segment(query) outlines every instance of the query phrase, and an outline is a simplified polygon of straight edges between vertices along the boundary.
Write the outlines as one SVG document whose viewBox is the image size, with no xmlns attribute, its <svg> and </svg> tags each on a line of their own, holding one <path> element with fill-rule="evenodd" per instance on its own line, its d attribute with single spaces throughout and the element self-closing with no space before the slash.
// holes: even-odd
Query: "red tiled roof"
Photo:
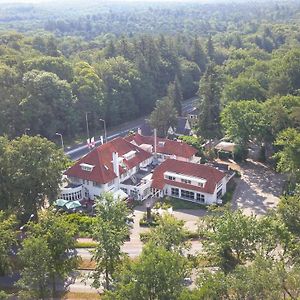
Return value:
<svg viewBox="0 0 300 300">
<path fill-rule="evenodd" d="M 136 151 L 135 156 L 129 160 L 123 159 L 124 164 L 130 169 L 136 166 L 140 163 L 151 157 L 151 154 L 123 139 L 124 138 L 119 137 L 111 141 L 96 148 L 79 160 L 71 167 L 65 172 L 66 175 L 75 177 L 87 180 L 94 181 L 101 184 L 107 183 L 111 181 L 117 177 L 113 170 L 112 157 L 112 152 L 117 152 L 119 157 L 131 151 Z M 84 163 L 95 166 L 91 172 L 82 170 L 80 164 Z M 126 172 L 120 165 L 119 169 L 120 175 Z"/>
<path fill-rule="evenodd" d="M 190 158 L 197 153 L 197 150 L 193 147 L 189 145 L 184 142 L 175 141 L 167 139 L 159 138 L 157 138 L 157 152 L 160 153 L 170 155 L 174 155 L 186 158 Z M 125 138 L 127 141 L 136 143 L 137 145 L 146 144 L 151 144 L 154 148 L 154 137 L 152 136 L 144 136 L 137 133 L 135 133 Z M 159 143 L 160 142 L 164 142 L 164 144 L 163 145 Z"/>
<path fill-rule="evenodd" d="M 226 176 L 226 174 L 212 167 L 207 166 L 202 164 L 198 164 L 170 159 L 168 159 L 154 169 L 152 187 L 158 189 L 163 189 L 166 184 L 168 184 L 191 190 L 213 194 L 215 190 L 216 184 Z M 202 187 L 174 181 L 168 180 L 164 178 L 164 173 L 167 171 L 205 179 L 207 180 L 206 184 Z"/>
</svg>

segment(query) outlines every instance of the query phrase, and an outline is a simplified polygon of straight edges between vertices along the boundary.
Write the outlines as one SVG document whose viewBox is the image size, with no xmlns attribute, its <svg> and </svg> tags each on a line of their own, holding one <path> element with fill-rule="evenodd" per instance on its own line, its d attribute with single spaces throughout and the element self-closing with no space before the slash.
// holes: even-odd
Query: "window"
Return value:
<svg viewBox="0 0 300 300">
<path fill-rule="evenodd" d="M 185 179 L 181 179 L 181 182 L 188 184 L 191 184 L 191 180 Z"/>
<path fill-rule="evenodd" d="M 81 163 L 80 165 L 81 169 L 85 171 L 92 172 L 94 167 L 94 165 L 90 165 L 85 163 Z"/>
<path fill-rule="evenodd" d="M 204 203 L 205 201 L 205 195 L 197 193 L 196 201 L 200 203 Z"/>
<path fill-rule="evenodd" d="M 194 200 L 194 192 L 189 191 L 185 190 L 181 190 L 181 197 L 184 198 L 185 198 L 189 200 Z"/>
<path fill-rule="evenodd" d="M 222 189 L 221 189 L 220 190 L 219 189 L 217 193 L 217 197 L 219 200 L 222 196 Z"/>
<path fill-rule="evenodd" d="M 175 181 L 175 177 L 173 176 L 167 176 L 168 179 L 174 181 Z"/>
<path fill-rule="evenodd" d="M 173 196 L 177 196 L 178 198 L 179 194 L 179 189 L 177 188 L 171 188 L 171 195 Z"/>
</svg>

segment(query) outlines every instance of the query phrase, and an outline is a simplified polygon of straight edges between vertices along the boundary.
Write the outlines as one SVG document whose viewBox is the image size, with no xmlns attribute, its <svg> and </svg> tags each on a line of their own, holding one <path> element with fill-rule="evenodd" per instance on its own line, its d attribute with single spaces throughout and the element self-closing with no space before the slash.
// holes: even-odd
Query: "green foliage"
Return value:
<svg viewBox="0 0 300 300">
<path fill-rule="evenodd" d="M 253 79 L 248 79 L 239 77 L 231 82 L 227 85 L 225 85 L 224 90 L 224 97 L 226 102 L 232 101 L 247 100 L 260 100 L 264 99 L 264 92 L 257 81 Z"/>
<path fill-rule="evenodd" d="M 92 237 L 95 223 L 96 221 L 95 217 L 84 215 L 77 213 L 72 213 L 74 214 L 69 214 L 65 215 L 65 218 L 68 223 L 78 229 L 79 236 L 82 237 Z"/>
<path fill-rule="evenodd" d="M 1 291 L 0 292 L 0 300 L 8 300 L 10 296 L 8 295 L 10 294 L 5 293 L 7 292 Z"/>
<path fill-rule="evenodd" d="M 278 211 L 283 221 L 292 233 L 296 234 L 294 235 L 300 236 L 300 195 L 296 194 L 297 195 L 289 196 L 283 196 L 279 202 Z"/>
<path fill-rule="evenodd" d="M 176 198 L 166 196 L 168 197 L 165 197 L 161 200 L 160 200 L 163 205 L 165 204 L 171 207 L 175 210 L 184 209 L 206 209 L 206 206 L 201 204 Z"/>
<path fill-rule="evenodd" d="M 222 215 L 217 215 L 208 216 L 202 223 L 200 229 L 200 234 L 204 236 L 204 248 L 208 258 L 219 266 L 226 272 L 234 270 L 237 265 L 245 264 L 248 261 L 252 261 L 257 254 L 267 257 L 281 244 L 284 250 L 291 241 L 291 236 L 285 226 L 276 218 L 272 216 L 258 219 L 254 216 L 246 216 L 239 210 L 232 212 L 226 209 Z M 282 254 L 279 250 L 277 256 L 284 255 L 285 249 Z"/>
<path fill-rule="evenodd" d="M 125 202 L 121 200 L 115 200 L 112 193 L 103 194 L 97 201 L 96 212 L 96 221 L 94 229 L 94 239 L 98 242 L 93 255 L 96 265 L 95 272 L 93 272 L 93 287 L 99 288 L 102 284 L 103 281 L 105 289 L 109 289 L 110 283 L 112 281 L 114 273 L 122 258 L 121 247 L 124 243 L 129 233 L 128 225 L 126 223 L 126 219 L 129 213 Z M 104 280 L 103 277 L 103 272 L 104 274 Z"/>
<path fill-rule="evenodd" d="M 159 136 L 164 137 L 167 135 L 167 132 L 170 126 L 174 126 L 176 124 L 177 112 L 171 100 L 167 97 L 164 98 L 160 100 L 157 100 L 155 110 L 151 113 L 150 117 L 149 122 L 152 128 L 156 128 Z"/>
<path fill-rule="evenodd" d="M 45 299 L 50 293 L 49 286 L 51 275 L 51 270 L 53 261 L 51 259 L 51 252 L 49 248 L 46 240 L 42 237 L 30 237 L 25 239 L 23 243 L 23 247 L 18 254 L 22 264 L 21 279 L 17 282 L 17 286 L 24 290 L 27 290 L 34 294 L 34 298 Z"/>
<path fill-rule="evenodd" d="M 152 210 L 151 215 L 150 221 L 149 219 L 148 221 L 147 214 L 148 213 L 144 213 L 142 218 L 140 219 L 139 224 L 142 227 L 154 227 L 158 225 L 159 216 L 156 212 L 155 214 Z"/>
<path fill-rule="evenodd" d="M 277 152 L 275 156 L 278 160 L 277 167 L 279 171 L 291 174 L 294 178 L 295 177 L 299 179 L 300 173 L 300 155 L 299 151 L 300 147 L 300 134 L 297 130 L 292 128 L 289 128 L 279 133 L 275 142 L 275 145 L 281 147 L 281 151 Z"/>
<path fill-rule="evenodd" d="M 180 136 L 179 139 L 192 146 L 198 150 L 197 152 L 197 156 L 199 156 L 203 155 L 203 149 L 202 145 L 204 141 L 203 141 L 202 137 L 198 136 Z"/>
<path fill-rule="evenodd" d="M 11 273 L 12 269 L 12 265 L 11 256 L 13 249 L 17 244 L 17 235 L 16 228 L 17 224 L 15 216 L 11 215 L 11 216 L 6 215 L 3 211 L 0 211 L 0 275 L 4 275 L 8 273 Z"/>
<path fill-rule="evenodd" d="M 188 276 L 189 272 L 189 265 L 187 259 L 177 252 L 172 252 L 168 251 L 163 247 L 158 247 L 150 243 L 144 247 L 141 255 L 137 261 L 133 262 L 127 262 L 119 271 L 117 275 L 117 282 L 115 287 L 115 291 L 106 293 L 103 299 L 112 299 L 117 300 L 126 299 L 130 300 L 135 299 L 168 299 L 173 300 L 177 299 L 183 288 L 182 283 L 184 278 Z"/>
<path fill-rule="evenodd" d="M 173 105 L 176 109 L 178 115 L 181 116 L 182 114 L 181 102 L 183 101 L 183 98 L 181 86 L 179 81 L 178 77 L 176 77 L 174 83 L 169 84 L 168 89 L 168 97 L 173 104 Z"/>
<path fill-rule="evenodd" d="M 227 299 L 230 294 L 230 299 L 246 299 L 250 298 L 255 299 L 284 299 L 282 298 L 297 299 L 299 296 L 300 292 L 299 285 L 295 282 L 299 281 L 300 271 L 298 264 L 290 268 L 285 267 L 283 263 L 271 259 L 267 259 L 257 256 L 252 264 L 243 266 L 238 266 L 233 272 L 226 275 L 222 272 L 219 271 L 213 274 L 206 272 L 199 276 L 199 288 L 198 292 L 201 299 Z M 269 274 L 272 274 L 272 280 L 269 279 Z"/>
<path fill-rule="evenodd" d="M 211 138 L 218 137 L 220 133 L 220 79 L 215 66 L 211 64 L 207 69 L 200 81 L 199 88 L 199 104 L 198 127 L 198 131 L 199 135 L 205 138 Z"/>
<path fill-rule="evenodd" d="M 259 102 L 252 100 L 254 101 L 246 101 L 232 102 L 227 105 L 222 112 L 221 117 L 222 126 L 225 130 L 226 134 L 231 137 L 235 141 L 242 146 L 246 145 L 249 139 L 262 138 L 264 135 L 265 125 L 263 116 L 262 111 L 262 106 Z"/>
<path fill-rule="evenodd" d="M 186 233 L 183 227 L 184 226 L 184 222 L 176 219 L 175 217 L 171 215 L 166 213 L 158 219 L 158 226 L 151 229 L 149 237 L 149 242 L 159 247 L 163 247 L 169 251 L 179 251 L 181 254 L 184 249 L 189 249 L 189 245 L 186 241 Z"/>
<path fill-rule="evenodd" d="M 94 248 L 98 245 L 97 244 L 96 242 L 88 242 L 82 241 L 84 242 L 76 242 L 75 247 L 78 248 Z"/>
<path fill-rule="evenodd" d="M 56 283 L 57 279 L 65 280 L 70 273 L 76 269 L 79 260 L 75 254 L 75 245 L 77 229 L 73 224 L 72 228 L 63 215 L 58 215 L 48 211 L 40 214 L 38 223 L 30 223 L 28 238 L 34 241 L 33 245 L 31 246 L 31 242 L 25 242 L 26 250 L 27 255 L 31 251 L 36 252 L 40 244 L 48 251 L 48 266 L 50 269 L 45 268 L 47 265 L 42 264 L 44 275 L 49 273 L 49 278 L 52 284 L 52 295 L 55 295 L 56 289 Z M 27 284 L 28 284 L 28 278 L 31 268 L 35 268 L 37 266 L 34 262 L 30 262 L 30 264 L 26 265 L 24 270 Z M 41 261 L 42 257 L 40 257 Z M 41 274 L 42 276 L 42 269 Z"/>
<path fill-rule="evenodd" d="M 17 212 L 18 216 L 25 220 L 33 213 L 36 215 L 37 210 L 44 206 L 46 197 L 50 203 L 56 198 L 59 185 L 61 181 L 61 175 L 67 164 L 67 160 L 62 151 L 57 149 L 56 145 L 44 138 L 37 136 L 35 137 L 23 136 L 11 141 L 4 137 L 0 137 L 0 194 L 0 208 L 5 209 L 13 209 Z"/>
</svg>

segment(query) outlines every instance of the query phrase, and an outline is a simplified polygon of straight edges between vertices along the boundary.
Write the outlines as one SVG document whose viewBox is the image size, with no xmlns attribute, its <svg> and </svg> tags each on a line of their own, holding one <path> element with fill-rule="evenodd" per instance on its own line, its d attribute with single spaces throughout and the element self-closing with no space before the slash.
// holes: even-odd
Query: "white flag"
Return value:
<svg viewBox="0 0 300 300">
<path fill-rule="evenodd" d="M 89 138 L 87 140 L 87 145 L 90 150 L 91 147 L 91 142 Z"/>
<path fill-rule="evenodd" d="M 94 148 L 95 146 L 95 140 L 93 136 L 91 139 L 91 148 Z"/>
</svg>

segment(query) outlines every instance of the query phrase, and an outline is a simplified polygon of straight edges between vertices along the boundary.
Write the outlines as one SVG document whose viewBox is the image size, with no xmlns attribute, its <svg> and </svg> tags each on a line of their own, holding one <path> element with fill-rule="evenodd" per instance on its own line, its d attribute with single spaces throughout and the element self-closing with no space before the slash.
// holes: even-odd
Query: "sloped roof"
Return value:
<svg viewBox="0 0 300 300">
<path fill-rule="evenodd" d="M 211 194 L 213 194 L 216 186 L 226 175 L 225 173 L 214 168 L 202 164 L 198 164 L 170 159 L 168 159 L 154 169 L 152 187 L 158 189 L 162 190 L 167 183 L 173 186 L 176 186 L 190 190 L 194 190 Z M 164 173 L 168 171 L 189 176 L 191 176 L 206 179 L 207 181 L 203 187 L 187 184 L 185 183 L 168 180 L 164 178 Z"/>
<path fill-rule="evenodd" d="M 177 124 L 175 128 L 173 129 L 175 129 L 175 133 L 179 135 L 190 135 L 191 130 L 190 126 L 189 128 L 186 128 L 186 123 L 188 122 L 187 118 L 182 117 L 178 117 L 177 120 Z"/>
<path fill-rule="evenodd" d="M 191 115 L 198 115 L 199 113 L 199 109 L 196 107 L 194 107 L 191 111 L 186 114 Z"/>
<path fill-rule="evenodd" d="M 94 181 L 101 184 L 107 183 L 111 181 L 117 177 L 113 170 L 112 156 L 113 152 L 117 152 L 119 157 L 131 151 L 135 151 L 136 152 L 134 157 L 128 160 L 127 161 L 124 157 L 123 162 L 128 169 L 130 169 L 138 165 L 138 164 L 151 157 L 151 154 L 145 151 L 139 147 L 125 140 L 124 138 L 119 137 L 111 141 L 96 148 L 79 160 L 71 167 L 65 172 L 66 175 L 75 177 L 87 180 Z M 83 163 L 95 166 L 92 171 L 86 171 L 82 170 L 80 164 L 84 164 Z M 126 172 L 126 170 L 120 166 L 119 167 L 120 175 Z"/>
<path fill-rule="evenodd" d="M 186 158 L 190 158 L 197 153 L 197 150 L 193 147 L 181 141 L 177 141 L 161 138 L 157 138 L 157 152 L 159 153 L 178 156 Z M 135 133 L 125 138 L 128 142 L 134 143 L 138 145 L 145 144 L 149 144 L 153 146 L 154 148 L 154 136 L 145 136 L 138 134 L 140 133 Z"/>
<path fill-rule="evenodd" d="M 141 134 L 145 136 L 149 136 L 153 135 L 153 130 L 150 125 L 148 121 L 146 119 L 143 124 L 142 124 L 140 128 L 141 132 Z"/>
</svg>

